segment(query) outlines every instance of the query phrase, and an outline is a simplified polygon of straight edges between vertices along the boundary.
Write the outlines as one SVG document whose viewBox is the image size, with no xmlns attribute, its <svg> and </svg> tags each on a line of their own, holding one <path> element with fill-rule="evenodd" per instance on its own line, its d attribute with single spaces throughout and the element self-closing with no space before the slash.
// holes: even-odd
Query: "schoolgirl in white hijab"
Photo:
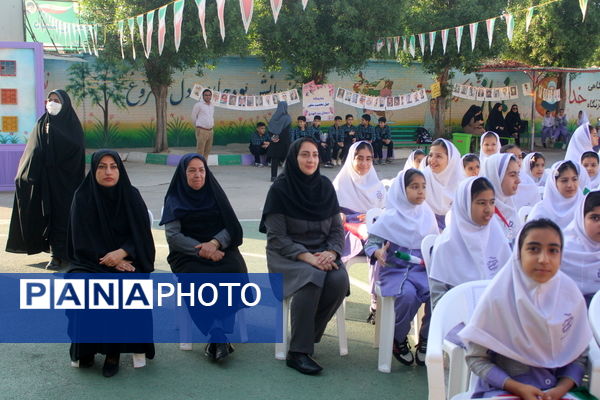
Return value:
<svg viewBox="0 0 600 400">
<path fill-rule="evenodd" d="M 580 189 L 579 180 L 582 171 L 578 163 L 574 163 L 570 161 L 560 161 L 555 163 L 552 167 L 544 189 L 543 200 L 536 204 L 528 215 L 528 219 L 548 218 L 556 223 L 561 229 L 565 229 L 574 218 L 580 204 L 583 200 L 583 194 Z"/>
<path fill-rule="evenodd" d="M 368 142 L 360 141 L 352 144 L 345 162 L 340 171 L 333 181 L 333 185 L 335 189 L 340 207 L 358 213 L 364 213 L 372 208 L 382 208 L 385 204 L 385 188 L 379 179 L 372 163 L 373 151 L 372 147 Z M 356 160 L 359 152 L 364 149 L 370 154 L 370 166 L 367 165 L 369 161 L 360 161 Z"/>
<path fill-rule="evenodd" d="M 409 155 L 406 161 L 402 170 L 403 171 L 405 171 L 412 168 L 419 169 L 420 164 L 422 160 L 426 157 L 426 155 L 424 151 L 420 149 L 419 149 L 412 151 Z"/>
<path fill-rule="evenodd" d="M 596 129 L 592 127 L 587 122 L 582 124 L 575 130 L 570 139 L 564 160 L 569 160 L 575 163 L 580 163 L 581 157 L 582 154 L 587 151 L 593 151 L 593 146 L 598 146 L 598 138 Z"/>
<path fill-rule="evenodd" d="M 564 232 L 565 238 L 565 246 L 561 270 L 574 280 L 588 302 L 591 298 L 600 288 L 600 191 L 595 191 L 587 194 L 575 214 L 575 218 L 567 227 Z"/>
<path fill-rule="evenodd" d="M 461 157 L 461 164 L 462 162 L 464 176 L 467 177 L 479 176 L 481 165 L 479 158 L 476 154 L 468 153 Z"/>
<path fill-rule="evenodd" d="M 432 209 L 438 221 L 438 226 L 442 229 L 445 227 L 444 220 L 445 215 L 450 209 L 458 185 L 464 177 L 461 155 L 457 148 L 449 141 L 445 139 L 437 139 L 431 144 L 427 166 L 422 162 L 421 167 L 427 183 L 427 190 L 426 201 Z"/>
<path fill-rule="evenodd" d="M 480 152 L 479 157 L 481 165 L 491 156 L 500 152 L 501 145 L 499 135 L 492 131 L 488 131 L 481 135 L 480 142 Z"/>
<path fill-rule="evenodd" d="M 587 188 L 591 190 L 596 190 L 600 184 L 600 175 L 599 170 L 600 158 L 599 154 L 593 151 L 589 151 L 582 154 L 581 159 L 581 165 L 587 173 L 589 180 Z"/>
<path fill-rule="evenodd" d="M 429 270 L 429 276 L 432 282 L 431 288 L 432 303 L 436 303 L 443 294 L 452 287 L 466 282 L 483 279 L 491 279 L 507 261 L 510 256 L 510 246 L 499 221 L 494 216 L 494 189 L 490 181 L 483 177 L 469 177 L 461 182 L 456 193 L 455 200 L 452 206 L 452 221 L 449 226 L 437 239 L 434 245 L 431 264 Z M 442 283 L 445 287 L 434 285 L 434 281 Z"/>
<path fill-rule="evenodd" d="M 521 232 L 511 258 L 490 283 L 479 300 L 472 316 L 459 336 L 467 346 L 467 362 L 472 371 L 480 378 L 473 397 L 492 397 L 508 392 L 523 398 L 546 398 L 559 399 L 576 384 L 580 384 L 585 371 L 585 353 L 592 336 L 584 299 L 574 282 L 560 270 L 563 240 L 560 228 L 549 219 L 528 221 Z"/>
<path fill-rule="evenodd" d="M 542 153 L 535 152 L 531 152 L 525 156 L 522 162 L 521 169 L 521 173 L 520 177 L 529 176 L 537 186 L 544 187 L 549 171 L 550 170 L 545 169 L 545 158 Z"/>
<path fill-rule="evenodd" d="M 491 182 L 495 192 L 495 204 L 497 211 L 497 217 L 508 241 L 512 244 L 521 225 L 517 209 L 514 202 L 514 196 L 516 193 L 520 182 L 519 175 L 519 167 L 518 162 L 514 155 L 509 153 L 503 153 L 491 156 L 486 162 L 483 167 L 481 175 L 485 177 Z"/>
</svg>

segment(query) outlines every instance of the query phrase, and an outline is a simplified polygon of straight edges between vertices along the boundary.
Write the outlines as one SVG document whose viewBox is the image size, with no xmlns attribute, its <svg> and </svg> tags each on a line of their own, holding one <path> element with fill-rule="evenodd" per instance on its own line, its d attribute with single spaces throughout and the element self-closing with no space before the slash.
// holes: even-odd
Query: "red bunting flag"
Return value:
<svg viewBox="0 0 600 400">
<path fill-rule="evenodd" d="M 146 28 L 146 52 L 145 54 L 146 58 L 149 58 L 151 51 L 152 45 L 153 23 L 155 12 L 155 10 L 151 11 L 146 14 L 146 20 L 147 24 Z"/>
<path fill-rule="evenodd" d="M 158 9 L 159 13 L 159 20 L 158 35 L 158 39 L 159 55 L 161 55 L 164 47 L 164 42 L 166 30 L 165 20 L 166 12 L 168 5 L 166 5 Z"/>
<path fill-rule="evenodd" d="M 491 18 L 486 20 L 487 34 L 488 36 L 489 48 L 491 48 L 491 46 L 493 38 L 493 32 L 495 24 L 496 18 Z"/>
<path fill-rule="evenodd" d="M 273 14 L 275 24 L 276 23 L 277 23 L 278 16 L 281 9 L 282 3 L 283 0 L 270 0 L 271 7 Z"/>
<path fill-rule="evenodd" d="M 252 0 L 239 0 L 241 13 L 244 27 L 246 34 L 248 30 L 250 23 L 252 19 L 253 11 L 253 5 L 254 1 Z"/>
<path fill-rule="evenodd" d="M 217 13 L 219 21 L 220 28 L 220 32 L 222 39 L 223 42 L 225 38 L 224 12 L 225 0 L 216 0 L 217 6 Z"/>
<path fill-rule="evenodd" d="M 208 47 L 207 44 L 207 39 L 205 25 L 205 18 L 206 14 L 205 10 L 206 0 L 195 0 L 197 6 L 198 12 L 198 16 L 200 23 L 202 31 L 203 38 L 205 43 L 205 46 Z"/>
</svg>

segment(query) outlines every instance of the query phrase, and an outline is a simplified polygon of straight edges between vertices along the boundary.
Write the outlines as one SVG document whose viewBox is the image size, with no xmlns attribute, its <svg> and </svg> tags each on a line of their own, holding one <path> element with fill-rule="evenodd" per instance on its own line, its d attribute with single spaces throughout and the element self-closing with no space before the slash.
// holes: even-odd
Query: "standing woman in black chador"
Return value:
<svg viewBox="0 0 600 400">
<path fill-rule="evenodd" d="M 287 155 L 291 140 L 290 139 L 290 132 L 291 118 L 287 111 L 288 106 L 286 101 L 280 101 L 278 104 L 277 109 L 268 124 L 268 131 L 271 139 L 271 143 L 267 150 L 267 157 L 271 157 L 271 182 L 276 180 L 279 163 L 283 161 Z"/>
<path fill-rule="evenodd" d="M 80 122 L 71 104 L 71 100 L 64 90 L 54 90 L 48 94 L 45 114 L 40 118 L 31 134 L 17 172 L 15 197 L 6 249 L 7 252 L 34 254 L 51 251 L 52 257 L 46 268 L 56 269 L 68 265 L 67 246 L 66 238 L 69 209 L 75 191 L 83 179 L 85 171 L 84 133 Z"/>
<path fill-rule="evenodd" d="M 99 150 L 92 155 L 91 168 L 84 180 L 75 193 L 71 207 L 68 229 L 68 253 L 71 264 L 68 273 L 149 273 L 154 270 L 155 250 L 147 208 L 138 190 L 131 183 L 118 153 L 110 150 Z M 103 376 L 110 377 L 118 372 L 120 353 L 145 354 L 147 358 L 153 358 L 155 350 L 153 343 L 72 343 L 70 351 L 72 361 L 79 361 L 79 367 L 88 367 L 93 365 L 95 353 L 106 354 L 103 370 Z M 69 318 L 70 332 L 77 332 L 78 327 L 89 322 L 88 317 L 83 311 Z M 136 324 L 142 324 L 149 332 L 147 337 L 151 337 L 152 323 L 150 313 L 147 319 L 136 319 Z"/>
<path fill-rule="evenodd" d="M 243 230 L 225 193 L 210 170 L 203 155 L 192 153 L 182 157 L 176 169 L 165 198 L 163 215 L 160 224 L 165 224 L 165 231 L 170 250 L 167 260 L 174 273 L 247 273 L 247 268 L 244 260 L 238 249 L 243 240 Z M 233 347 L 227 341 L 226 334 L 232 332 L 235 314 L 242 307 L 236 304 L 227 315 L 212 315 L 209 309 L 202 312 L 190 307 L 190 314 L 195 324 L 205 335 L 209 334 L 210 338 L 205 350 L 205 355 L 216 362 L 223 359 L 233 352 Z M 224 326 L 217 326 L 219 321 Z"/>
<path fill-rule="evenodd" d="M 336 192 L 330 180 L 319 173 L 319 154 L 316 142 L 311 138 L 307 137 L 294 141 L 289 151 L 283 172 L 272 185 L 267 195 L 259 230 L 267 235 L 267 265 L 270 273 L 282 273 L 284 297 L 291 297 L 291 338 L 286 364 L 304 374 L 317 374 L 323 369 L 311 356 L 314 350 L 314 344 L 320 341 L 327 324 L 342 303 L 349 290 L 349 278 L 341 257 L 344 245 L 344 234 Z"/>
</svg>

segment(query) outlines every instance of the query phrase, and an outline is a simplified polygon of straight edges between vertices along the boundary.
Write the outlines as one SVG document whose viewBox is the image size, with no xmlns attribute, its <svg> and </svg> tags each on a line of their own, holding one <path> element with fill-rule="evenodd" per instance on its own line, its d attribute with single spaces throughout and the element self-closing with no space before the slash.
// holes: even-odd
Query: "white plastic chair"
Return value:
<svg viewBox="0 0 600 400">
<path fill-rule="evenodd" d="M 275 358 L 279 360 L 285 360 L 286 358 L 289 347 L 289 341 L 290 331 L 289 326 L 290 304 L 291 299 L 289 297 L 283 300 L 282 309 L 283 307 L 282 323 L 283 341 L 280 343 L 275 343 Z M 340 356 L 344 356 L 348 354 L 347 339 L 345 321 L 345 300 L 336 312 L 336 321 L 338 333 L 339 347 Z"/>
<path fill-rule="evenodd" d="M 600 342 L 600 292 L 597 292 L 592 299 L 588 312 L 589 321 L 591 326 L 594 337 L 591 341 L 588 356 L 589 386 L 589 390 L 591 394 L 598 398 L 600 397 L 600 350 L 599 346 Z"/>
<path fill-rule="evenodd" d="M 532 209 L 532 207 L 530 206 L 522 206 L 518 211 L 518 216 L 522 224 L 526 224 L 525 223 L 527 220 L 527 218 Z"/>
<path fill-rule="evenodd" d="M 430 234 L 423 239 L 421 243 L 421 249 L 422 257 L 429 276 L 429 269 L 431 261 L 432 250 L 438 235 L 434 234 Z"/>
<path fill-rule="evenodd" d="M 445 215 L 444 218 L 445 223 L 445 227 L 448 228 L 450 226 L 452 218 L 452 213 L 450 209 Z"/>
<path fill-rule="evenodd" d="M 430 325 L 426 358 L 429 400 L 445 400 L 451 398 L 455 395 L 466 391 L 468 387 L 469 371 L 465 361 L 465 352 L 461 347 L 453 344 L 445 339 L 449 331 L 461 323 L 467 323 L 481 294 L 490 281 L 485 280 L 464 283 L 453 288 L 444 295 L 437 304 L 433 312 Z M 444 351 L 449 355 L 449 366 L 448 389 L 445 385 L 443 358 Z"/>
</svg>

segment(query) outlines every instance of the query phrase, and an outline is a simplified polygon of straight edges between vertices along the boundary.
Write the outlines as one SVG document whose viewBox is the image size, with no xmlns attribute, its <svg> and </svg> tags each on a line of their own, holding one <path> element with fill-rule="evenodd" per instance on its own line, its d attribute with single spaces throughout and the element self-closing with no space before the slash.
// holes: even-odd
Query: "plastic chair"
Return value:
<svg viewBox="0 0 600 400">
<path fill-rule="evenodd" d="M 438 235 L 434 234 L 430 234 L 423 239 L 421 243 L 421 249 L 422 257 L 429 276 L 429 268 L 430 266 L 433 247 L 438 236 Z"/>
<path fill-rule="evenodd" d="M 591 342 L 588 355 L 589 389 L 590 393 L 596 397 L 600 397 L 600 350 L 599 346 L 600 342 L 600 292 L 597 292 L 592 299 L 588 312 L 589 320 L 594 337 Z"/>
<path fill-rule="evenodd" d="M 289 297 L 283 300 L 282 309 L 283 307 L 282 323 L 283 341 L 280 343 L 275 343 L 275 358 L 279 360 L 285 360 L 286 358 L 289 347 L 289 337 L 290 335 L 289 324 L 290 304 L 291 298 Z M 345 300 L 336 312 L 336 320 L 338 333 L 340 357 L 348 354 L 347 339 L 345 321 Z"/>
<path fill-rule="evenodd" d="M 532 207 L 530 206 L 522 206 L 518 211 L 518 216 L 521 221 L 522 225 L 523 223 L 524 225 L 527 220 L 527 218 L 532 209 Z"/>
<path fill-rule="evenodd" d="M 428 345 L 426 357 L 428 384 L 429 400 L 445 400 L 468 390 L 469 371 L 465 361 L 465 353 L 463 349 L 445 339 L 448 333 L 460 323 L 467 323 L 481 294 L 490 281 L 485 280 L 464 283 L 449 290 L 440 300 L 433 311 L 428 338 Z M 446 388 L 444 376 L 443 353 L 448 353 L 449 361 L 449 367 L 448 388 Z"/>
</svg>

